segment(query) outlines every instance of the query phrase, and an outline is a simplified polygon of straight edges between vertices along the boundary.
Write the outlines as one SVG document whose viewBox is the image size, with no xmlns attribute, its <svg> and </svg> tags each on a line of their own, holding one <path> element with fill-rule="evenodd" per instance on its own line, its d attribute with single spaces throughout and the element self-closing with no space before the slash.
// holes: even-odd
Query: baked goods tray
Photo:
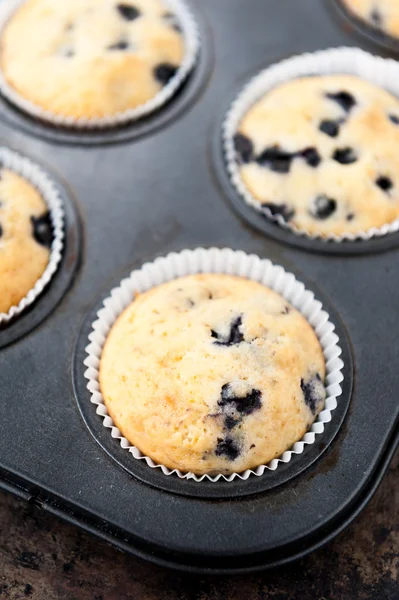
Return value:
<svg viewBox="0 0 399 600">
<path fill-rule="evenodd" d="M 0 135 L 4 144 L 38 161 L 60 185 L 65 206 L 66 238 L 62 264 L 47 290 L 30 310 L 0 331 L 0 415 L 3 425 L 0 440 L 1 485 L 19 496 L 90 531 L 119 548 L 164 566 L 204 573 L 231 573 L 249 571 L 282 564 L 305 554 L 331 539 L 357 515 L 376 489 L 398 444 L 399 397 L 397 323 L 399 233 L 360 242 L 329 243 L 302 238 L 265 220 L 260 227 L 258 216 L 237 197 L 224 171 L 220 126 L 229 104 L 249 78 L 265 66 L 293 54 L 341 45 L 352 46 L 359 43 L 333 10 L 332 0 L 287 0 L 278 3 L 273 0 L 205 0 L 190 4 L 200 27 L 202 49 L 197 67 L 179 95 L 159 114 L 115 131 L 75 133 L 35 122 L 1 99 L 0 104 Z M 110 289 L 135 267 L 161 254 L 201 246 L 229 247 L 268 258 L 298 276 L 325 306 L 340 338 L 344 364 L 343 392 L 333 418 L 319 439 L 288 463 L 246 480 L 197 482 L 169 476 L 134 459 L 113 440 L 93 408 L 83 375 L 84 350 L 94 316 Z"/>
</svg>

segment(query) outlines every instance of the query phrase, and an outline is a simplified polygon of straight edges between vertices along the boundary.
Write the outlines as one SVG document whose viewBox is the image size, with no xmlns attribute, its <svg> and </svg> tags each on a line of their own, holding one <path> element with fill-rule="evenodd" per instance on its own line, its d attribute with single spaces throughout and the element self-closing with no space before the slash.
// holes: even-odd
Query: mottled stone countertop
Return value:
<svg viewBox="0 0 399 600">
<path fill-rule="evenodd" d="M 399 600 L 399 454 L 398 452 L 376 495 L 357 520 L 331 543 L 320 550 L 292 565 L 262 574 L 226 578 L 216 577 L 197 577 L 177 573 L 146 564 L 113 548 L 80 530 L 0 490 L 0 599 L 67 600 L 339 600 Z"/>
</svg>

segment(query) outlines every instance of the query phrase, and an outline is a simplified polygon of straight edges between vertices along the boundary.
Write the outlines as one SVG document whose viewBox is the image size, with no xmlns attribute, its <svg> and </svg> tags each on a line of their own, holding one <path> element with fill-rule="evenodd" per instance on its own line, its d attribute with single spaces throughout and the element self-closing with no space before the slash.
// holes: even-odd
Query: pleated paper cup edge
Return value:
<svg viewBox="0 0 399 600">
<path fill-rule="evenodd" d="M 346 74 L 356 75 L 386 89 L 399 99 L 399 63 L 392 59 L 379 57 L 355 47 L 339 47 L 296 55 L 267 67 L 252 78 L 231 103 L 222 126 L 222 136 L 225 164 L 231 183 L 242 199 L 259 213 L 297 236 L 324 242 L 367 241 L 374 237 L 380 237 L 399 231 L 399 218 L 380 227 L 373 227 L 366 231 L 352 233 L 320 235 L 308 232 L 286 221 L 279 215 L 273 215 L 269 209 L 262 208 L 260 203 L 251 193 L 242 179 L 236 159 L 233 138 L 243 117 L 258 100 L 278 85 L 296 78 L 313 75 Z"/>
<path fill-rule="evenodd" d="M 4 98 L 28 115 L 56 126 L 78 130 L 84 130 L 105 129 L 120 126 L 138 121 L 144 117 L 153 114 L 171 100 L 184 83 L 195 66 L 197 61 L 200 45 L 200 34 L 195 18 L 184 0 L 163 0 L 176 15 L 180 25 L 182 25 L 185 49 L 185 54 L 183 60 L 176 73 L 168 83 L 152 98 L 140 106 L 103 117 L 76 117 L 53 113 L 28 100 L 16 91 L 8 82 L 0 66 L 0 92 Z M 8 22 L 19 8 L 29 0 L 6 0 L 0 10 L 0 38 Z"/>
<path fill-rule="evenodd" d="M 135 459 L 144 460 L 149 467 L 158 468 L 167 476 L 174 474 L 183 479 L 189 479 L 199 482 L 206 480 L 214 482 L 219 480 L 232 481 L 237 478 L 243 480 L 248 479 L 250 475 L 260 476 L 267 470 L 276 470 L 280 464 L 289 462 L 294 454 L 302 454 L 306 446 L 313 444 L 317 436 L 324 432 L 324 425 L 331 420 L 333 412 L 337 406 L 337 399 L 342 393 L 341 383 L 343 379 L 342 369 L 344 364 L 340 357 L 342 352 L 339 343 L 339 339 L 334 331 L 335 327 L 321 304 L 314 296 L 295 276 L 267 259 L 261 259 L 253 254 L 249 255 L 241 251 L 213 248 L 208 249 L 198 248 L 194 250 L 185 250 L 179 253 L 171 253 L 150 263 L 146 263 L 123 280 L 118 287 L 112 289 L 109 296 L 105 299 L 89 334 L 84 364 L 87 368 L 84 375 L 88 382 L 86 386 L 91 395 L 90 402 L 97 406 L 96 411 L 103 420 L 103 426 L 110 430 L 112 437 L 119 440 L 121 448 L 130 452 Z M 191 472 L 187 473 L 155 463 L 150 457 L 144 455 L 121 434 L 109 415 L 100 390 L 99 379 L 99 365 L 103 347 L 107 336 L 116 319 L 133 300 L 137 292 L 144 292 L 162 283 L 187 275 L 201 273 L 226 273 L 258 281 L 276 291 L 302 313 L 314 329 L 322 347 L 326 365 L 326 399 L 324 408 L 320 413 L 308 432 L 288 450 L 268 463 L 240 473 L 209 475 L 197 475 Z"/>
<path fill-rule="evenodd" d="M 44 171 L 33 161 L 6 147 L 0 147 L 0 164 L 2 168 L 8 169 L 21 176 L 39 192 L 49 211 L 51 216 L 54 237 L 51 248 L 49 261 L 45 270 L 35 284 L 18 304 L 11 307 L 7 313 L 0 313 L 0 326 L 7 324 L 32 305 L 43 292 L 56 272 L 62 257 L 64 242 L 64 212 L 62 200 L 56 185 Z"/>
</svg>

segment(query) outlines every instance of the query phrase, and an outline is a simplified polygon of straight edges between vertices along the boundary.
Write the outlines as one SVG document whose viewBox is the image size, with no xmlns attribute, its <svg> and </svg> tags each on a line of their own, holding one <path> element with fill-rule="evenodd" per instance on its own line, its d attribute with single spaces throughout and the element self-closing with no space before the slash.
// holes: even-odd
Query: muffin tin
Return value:
<svg viewBox="0 0 399 600">
<path fill-rule="evenodd" d="M 257 70 L 292 54 L 357 43 L 332 16 L 327 2 L 312 0 L 277 2 L 270 0 L 204 0 L 200 3 L 189 2 L 201 28 L 202 48 L 198 66 L 178 96 L 160 114 L 120 130 L 80 133 L 58 130 L 34 121 L 0 99 L 0 133 L 3 143 L 39 162 L 61 186 L 66 218 L 66 245 L 62 264 L 48 288 L 29 311 L 0 332 L 0 416 L 4 425 L 0 443 L 0 485 L 25 499 L 92 532 L 120 548 L 162 565 L 202 573 L 238 573 L 284 564 L 325 543 L 355 517 L 374 492 L 399 442 L 398 381 L 394 370 L 397 359 L 397 283 L 394 275 L 399 257 L 399 234 L 362 242 L 328 244 L 296 236 L 267 221 L 260 227 L 251 208 L 233 196 L 222 158 L 221 125 L 226 110 L 239 89 Z M 327 308 L 340 339 L 344 369 L 343 392 L 331 423 L 317 442 L 287 464 L 246 481 L 195 482 L 165 475 L 130 457 L 108 433 L 89 401 L 83 362 L 91 324 L 108 291 L 133 269 L 161 254 L 200 246 L 229 247 L 268 258 L 296 275 Z"/>
</svg>

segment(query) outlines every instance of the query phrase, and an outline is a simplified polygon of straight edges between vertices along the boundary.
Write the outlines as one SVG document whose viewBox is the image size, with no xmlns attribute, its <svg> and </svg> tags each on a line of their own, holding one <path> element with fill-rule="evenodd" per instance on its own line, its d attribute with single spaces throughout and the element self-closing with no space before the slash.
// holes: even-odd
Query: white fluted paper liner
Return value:
<svg viewBox="0 0 399 600">
<path fill-rule="evenodd" d="M 44 171 L 36 164 L 32 161 L 5 147 L 0 147 L 0 167 L 9 169 L 22 177 L 36 188 L 39 193 L 46 204 L 50 213 L 51 221 L 53 228 L 53 240 L 48 264 L 45 270 L 34 286 L 22 300 L 16 306 L 12 306 L 7 313 L 0 313 L 0 326 L 7 323 L 21 313 L 34 302 L 48 284 L 55 273 L 61 260 L 62 256 L 64 233 L 64 211 L 61 198 L 57 187 Z"/>
<path fill-rule="evenodd" d="M 270 260 L 228 249 L 209 249 L 197 248 L 167 255 L 152 262 L 144 264 L 141 269 L 133 271 L 128 278 L 122 280 L 120 286 L 113 289 L 97 314 L 97 320 L 93 322 L 84 362 L 86 367 L 85 376 L 88 381 L 87 388 L 91 394 L 91 401 L 96 407 L 96 412 L 103 420 L 104 427 L 108 428 L 112 437 L 120 441 L 120 446 L 131 454 L 134 459 L 145 461 L 150 468 L 159 468 L 167 476 L 174 474 L 181 478 L 190 479 L 200 482 L 205 479 L 215 482 L 220 479 L 231 481 L 238 477 L 244 481 L 251 475 L 261 476 L 266 469 L 274 471 L 281 462 L 288 463 L 294 454 L 301 454 L 307 445 L 313 444 L 317 436 L 323 433 L 325 426 L 331 419 L 342 391 L 340 384 L 343 380 L 342 369 L 344 364 L 340 357 L 339 337 L 334 332 L 334 327 L 322 305 L 304 285 L 280 266 L 273 265 Z M 126 307 L 133 301 L 136 293 L 142 293 L 167 281 L 187 275 L 198 273 L 224 273 L 240 276 L 259 282 L 281 294 L 286 300 L 303 314 L 314 329 L 322 347 L 326 364 L 326 398 L 325 407 L 304 437 L 278 458 L 265 465 L 239 473 L 196 476 L 193 472 L 185 473 L 178 470 L 172 470 L 163 465 L 157 464 L 149 457 L 144 455 L 123 436 L 109 415 L 100 390 L 99 379 L 99 366 L 103 347 L 108 334 L 113 324 Z"/>
<path fill-rule="evenodd" d="M 324 236 L 313 234 L 298 228 L 294 224 L 287 222 L 279 215 L 272 215 L 269 209 L 261 207 L 260 203 L 251 193 L 242 179 L 236 158 L 233 138 L 238 129 L 242 119 L 252 106 L 271 90 L 283 83 L 296 78 L 313 75 L 348 74 L 357 76 L 385 89 L 399 98 L 399 63 L 392 59 L 386 59 L 372 55 L 358 48 L 340 47 L 300 55 L 284 60 L 265 69 L 251 79 L 231 105 L 227 113 L 223 126 L 223 141 L 226 165 L 232 183 L 247 204 L 277 223 L 282 227 L 288 229 L 297 235 L 321 240 L 338 242 L 343 241 L 368 240 L 373 237 L 383 235 L 399 231 L 399 218 L 378 228 L 374 227 L 366 231 L 353 233 L 344 233 L 343 235 L 331 234 Z"/>
<path fill-rule="evenodd" d="M 20 95 L 8 82 L 0 67 L 0 93 L 8 100 L 20 109 L 34 117 L 58 126 L 77 129 L 102 129 L 119 126 L 139 119 L 156 111 L 169 101 L 185 81 L 195 65 L 197 59 L 200 43 L 199 31 L 195 20 L 184 0 L 163 0 L 167 8 L 176 15 L 177 21 L 181 25 L 185 48 L 185 54 L 183 60 L 176 73 L 164 87 L 152 98 L 142 105 L 104 117 L 78 118 L 56 114 L 46 110 Z M 5 26 L 16 11 L 26 0 L 5 0 L 0 7 L 0 35 Z"/>
</svg>

